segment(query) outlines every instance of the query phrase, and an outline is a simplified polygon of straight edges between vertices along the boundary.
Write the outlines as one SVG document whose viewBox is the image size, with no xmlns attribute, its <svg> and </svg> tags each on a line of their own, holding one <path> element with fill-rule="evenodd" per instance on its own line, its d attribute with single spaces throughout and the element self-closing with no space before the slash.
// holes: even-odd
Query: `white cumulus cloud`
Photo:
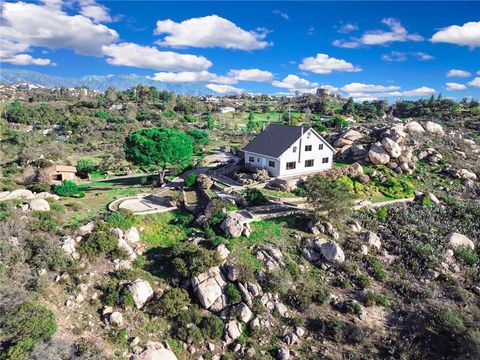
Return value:
<svg viewBox="0 0 480 360">
<path fill-rule="evenodd" d="M 265 41 L 266 33 L 264 30 L 247 31 L 242 29 L 232 22 L 217 15 L 204 16 L 206 17 L 192 18 L 179 22 L 175 22 L 170 19 L 157 21 L 156 25 L 155 34 L 160 35 L 168 34 L 163 39 L 158 41 L 158 44 L 165 46 L 182 47 L 198 47 L 203 48 L 218 47 L 232 49 L 248 50 L 261 49 L 268 46 L 269 42 Z"/>
<path fill-rule="evenodd" d="M 467 71 L 456 69 L 452 69 L 447 72 L 447 77 L 470 77 L 471 75 L 471 73 Z"/>
<path fill-rule="evenodd" d="M 375 85 L 371 84 L 355 83 L 351 83 L 342 87 L 341 90 L 352 93 L 355 92 L 378 92 L 391 91 L 398 90 L 401 88 L 398 86 L 391 86 Z"/>
<path fill-rule="evenodd" d="M 10 57 L 1 58 L 2 61 L 10 63 L 16 65 L 38 65 L 42 66 L 51 65 L 56 65 L 50 59 L 42 58 L 35 58 L 28 54 L 17 54 Z"/>
<path fill-rule="evenodd" d="M 238 81 L 243 81 L 264 82 L 270 81 L 273 79 L 273 75 L 270 71 L 262 70 L 256 68 L 252 69 L 233 69 L 229 71 L 228 76 Z"/>
<path fill-rule="evenodd" d="M 296 75 L 290 74 L 280 81 L 276 80 L 272 82 L 272 85 L 277 87 L 284 88 L 292 90 L 309 89 L 315 88 L 319 86 L 319 84 L 315 82 L 311 82 L 305 79 L 301 78 Z"/>
<path fill-rule="evenodd" d="M 352 37 L 349 39 L 335 40 L 333 43 L 334 46 L 346 48 L 357 48 L 362 46 L 375 45 L 382 45 L 394 42 L 417 41 L 424 41 L 424 38 L 418 34 L 410 34 L 402 24 L 400 21 L 394 18 L 384 18 L 381 22 L 389 28 L 389 31 L 379 30 L 375 30 L 364 32 L 360 38 Z"/>
<path fill-rule="evenodd" d="M 469 46 L 470 48 L 474 48 L 480 46 L 480 21 L 478 22 L 468 22 L 462 25 L 452 25 L 442 29 L 435 33 L 430 40 L 431 42 L 436 43 L 446 43 L 464 46 Z"/>
<path fill-rule="evenodd" d="M 156 47 L 144 46 L 132 43 L 121 43 L 108 45 L 103 47 L 103 52 L 109 64 L 151 69 L 162 71 L 202 71 L 208 69 L 212 64 L 209 60 L 202 56 L 187 54 L 181 54 L 169 51 L 159 51 Z"/>
<path fill-rule="evenodd" d="M 463 84 L 451 82 L 447 82 L 446 84 L 446 88 L 448 91 L 452 91 L 463 90 L 467 89 L 467 86 Z"/>
<path fill-rule="evenodd" d="M 229 85 L 211 84 L 207 84 L 206 87 L 211 90 L 218 93 L 222 94 L 226 94 L 231 93 L 236 94 L 245 92 L 245 90 L 240 88 L 236 88 L 236 87 Z"/>
<path fill-rule="evenodd" d="M 234 84 L 238 81 L 232 78 L 224 76 L 219 76 L 213 73 L 206 71 L 192 72 L 187 71 L 178 73 L 172 72 L 163 72 L 155 73 L 152 79 L 158 81 L 169 83 L 193 83 L 198 82 L 226 84 Z"/>
<path fill-rule="evenodd" d="M 14 3 L 2 2 L 2 23 L 1 28 L 2 38 L 11 42 L 49 48 L 69 48 L 74 50 L 77 54 L 102 56 L 102 47 L 115 41 L 119 38 L 118 33 L 104 25 L 95 23 L 89 18 L 82 15 L 71 16 L 62 10 L 56 1 L 48 4 L 38 4 L 19 2 Z"/>
<path fill-rule="evenodd" d="M 109 13 L 109 9 L 104 6 L 99 4 L 94 0 L 79 0 L 81 11 L 80 9 L 80 14 L 92 19 L 96 22 L 111 22 L 112 18 Z"/>
<path fill-rule="evenodd" d="M 471 81 L 467 83 L 468 85 L 473 87 L 480 88 L 480 77 L 477 77 L 475 78 Z"/>
<path fill-rule="evenodd" d="M 353 72 L 357 72 L 362 70 L 358 67 L 342 59 L 333 58 L 326 54 L 319 53 L 314 57 L 310 57 L 304 58 L 299 66 L 303 70 L 310 71 L 317 74 L 329 74 L 334 71 Z"/>
<path fill-rule="evenodd" d="M 404 91 L 400 91 L 400 87 L 394 87 L 398 90 L 393 90 L 393 87 L 387 87 L 379 85 L 361 86 L 355 86 L 347 87 L 347 85 L 341 90 L 349 89 L 357 91 L 347 91 L 347 96 L 353 98 L 357 101 L 369 101 L 373 99 L 386 98 L 391 97 L 395 98 L 402 97 L 413 97 L 426 96 L 431 95 L 435 93 L 435 89 L 429 87 L 423 86 L 415 89 Z M 389 88 L 394 91 L 385 90 Z"/>
</svg>

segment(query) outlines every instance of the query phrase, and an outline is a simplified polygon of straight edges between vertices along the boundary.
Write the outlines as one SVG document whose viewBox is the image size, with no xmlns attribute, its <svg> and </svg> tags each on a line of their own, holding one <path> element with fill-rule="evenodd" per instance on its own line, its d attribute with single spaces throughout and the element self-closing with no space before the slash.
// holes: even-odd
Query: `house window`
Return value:
<svg viewBox="0 0 480 360">
<path fill-rule="evenodd" d="M 274 168 L 275 166 L 275 161 L 270 160 L 269 163 L 269 167 Z"/>
<path fill-rule="evenodd" d="M 314 165 L 314 159 L 308 159 L 310 160 L 306 160 L 305 163 L 305 167 L 313 167 Z"/>
<path fill-rule="evenodd" d="M 329 158 L 327 157 L 326 157 L 322 159 L 322 163 L 324 163 L 324 164 L 329 162 Z"/>
<path fill-rule="evenodd" d="M 286 165 L 286 170 L 292 170 L 296 168 L 296 162 L 287 162 Z"/>
<path fill-rule="evenodd" d="M 295 153 L 297 150 L 297 146 L 293 146 L 293 152 Z"/>
<path fill-rule="evenodd" d="M 323 150 L 324 144 L 319 144 L 319 150 Z"/>
<path fill-rule="evenodd" d="M 306 153 L 308 151 L 312 151 L 312 145 L 306 145 L 305 148 Z"/>
<path fill-rule="evenodd" d="M 257 162 L 260 162 L 260 158 L 257 158 Z"/>
<path fill-rule="evenodd" d="M 249 162 L 254 162 L 254 157 L 252 156 L 249 157 Z"/>
</svg>

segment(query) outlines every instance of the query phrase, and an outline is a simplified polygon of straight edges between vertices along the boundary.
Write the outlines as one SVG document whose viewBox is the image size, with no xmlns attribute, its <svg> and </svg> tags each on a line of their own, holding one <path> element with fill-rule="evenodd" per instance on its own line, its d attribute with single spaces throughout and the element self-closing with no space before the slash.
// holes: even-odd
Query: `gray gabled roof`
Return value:
<svg viewBox="0 0 480 360">
<path fill-rule="evenodd" d="M 281 155 L 296 141 L 301 137 L 303 133 L 307 132 L 309 128 L 301 126 L 295 126 L 271 123 L 241 150 L 277 158 Z"/>
</svg>

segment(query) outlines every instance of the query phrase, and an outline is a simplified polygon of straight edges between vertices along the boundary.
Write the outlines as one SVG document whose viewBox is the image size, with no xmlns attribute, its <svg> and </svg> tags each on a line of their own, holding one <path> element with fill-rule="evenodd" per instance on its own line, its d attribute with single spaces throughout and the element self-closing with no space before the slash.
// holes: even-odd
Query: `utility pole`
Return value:
<svg viewBox="0 0 480 360">
<path fill-rule="evenodd" d="M 290 126 L 291 124 L 291 106 L 289 102 L 288 109 L 288 122 Z"/>
</svg>

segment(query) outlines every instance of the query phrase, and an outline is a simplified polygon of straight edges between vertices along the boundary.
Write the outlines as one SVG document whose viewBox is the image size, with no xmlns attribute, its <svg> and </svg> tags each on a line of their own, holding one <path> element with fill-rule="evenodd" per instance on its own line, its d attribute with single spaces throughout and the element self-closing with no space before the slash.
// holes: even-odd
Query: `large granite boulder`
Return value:
<svg viewBox="0 0 480 360">
<path fill-rule="evenodd" d="M 31 200 L 30 199 L 29 206 L 32 211 L 42 211 L 40 212 L 50 211 L 50 207 L 49 202 L 43 199 L 38 199 L 36 198 Z"/>
<path fill-rule="evenodd" d="M 384 148 L 392 158 L 397 158 L 401 155 L 402 151 L 400 146 L 396 142 L 391 139 L 387 137 L 385 137 L 382 141 L 382 145 Z"/>
<path fill-rule="evenodd" d="M 176 356 L 170 348 L 164 346 L 160 343 L 156 342 L 148 342 L 145 349 L 141 352 L 137 354 L 132 355 L 130 359 L 133 360 L 177 360 Z"/>
<path fill-rule="evenodd" d="M 327 242 L 322 244 L 321 243 L 320 249 L 322 254 L 325 258 L 326 260 L 330 262 L 340 264 L 338 263 L 343 263 L 345 260 L 345 256 L 343 251 L 337 243 L 331 242 Z"/>
<path fill-rule="evenodd" d="M 191 283 L 195 294 L 200 303 L 205 309 L 209 309 L 213 306 L 216 311 L 226 304 L 226 300 L 223 291 L 226 285 L 226 280 L 218 267 L 214 267 L 209 269 L 205 272 L 197 276 L 191 277 Z"/>
<path fill-rule="evenodd" d="M 464 235 L 459 233 L 453 232 L 447 236 L 449 241 L 449 243 L 452 247 L 456 248 L 464 246 L 469 248 L 473 250 L 475 249 L 475 245 L 474 242 Z"/>
<path fill-rule="evenodd" d="M 149 282 L 145 280 L 138 278 L 128 286 L 128 288 L 132 295 L 135 304 L 137 309 L 141 309 L 148 300 L 153 297 L 153 290 Z"/>
<path fill-rule="evenodd" d="M 389 154 L 382 145 L 376 143 L 371 146 L 369 151 L 368 154 L 369 160 L 375 165 L 383 165 L 387 164 L 390 160 L 390 156 Z"/>
<path fill-rule="evenodd" d="M 425 130 L 430 134 L 439 136 L 443 136 L 445 134 L 443 129 L 442 126 L 436 123 L 429 121 L 424 124 L 424 126 Z"/>
</svg>

